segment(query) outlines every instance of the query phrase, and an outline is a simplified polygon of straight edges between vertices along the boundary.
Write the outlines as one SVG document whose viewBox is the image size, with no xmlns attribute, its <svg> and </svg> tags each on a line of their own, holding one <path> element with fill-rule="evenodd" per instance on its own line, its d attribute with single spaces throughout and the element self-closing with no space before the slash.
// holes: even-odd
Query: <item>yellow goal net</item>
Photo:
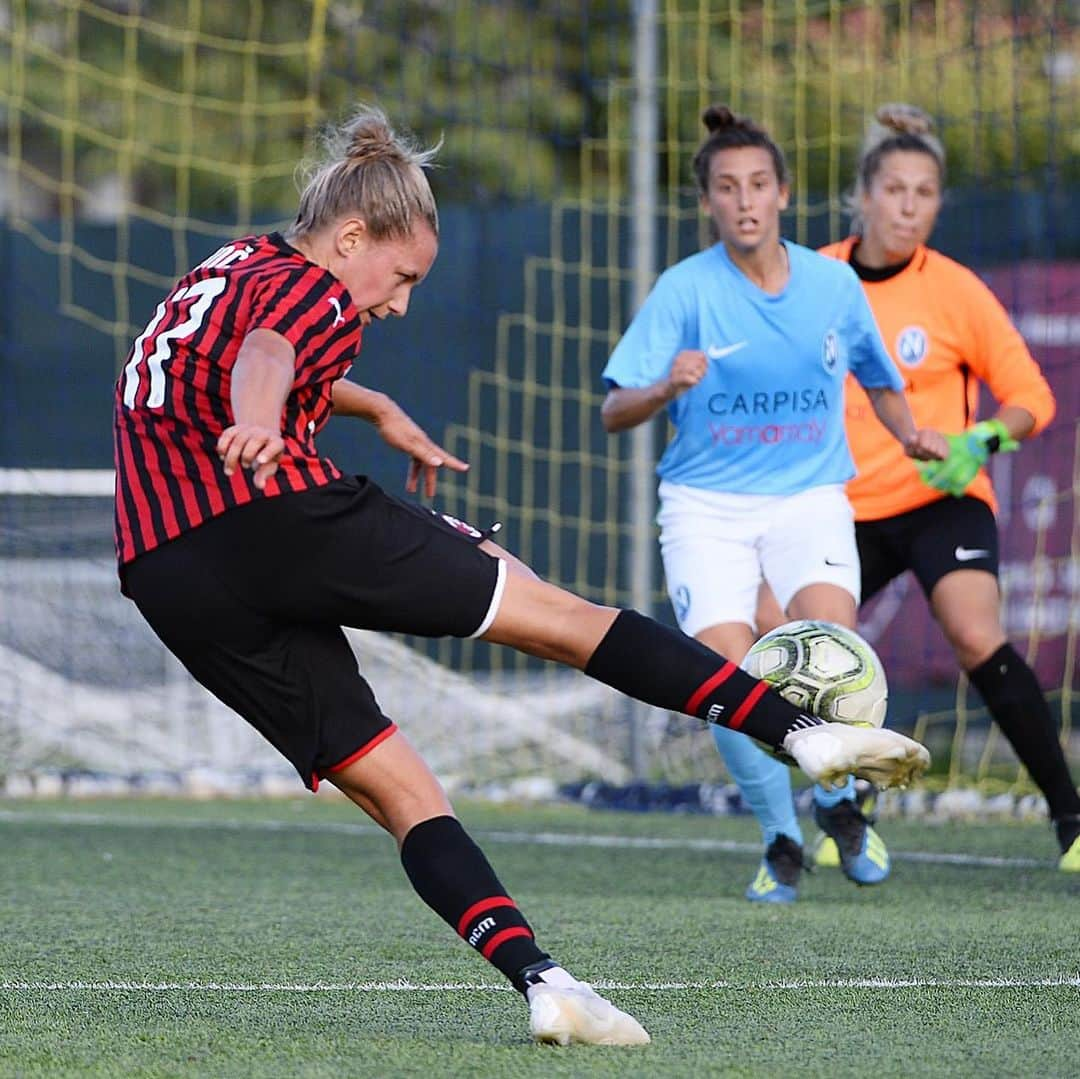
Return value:
<svg viewBox="0 0 1080 1079">
<path fill-rule="evenodd" d="M 476 306 L 472 329 L 435 294 L 420 317 L 430 320 L 430 366 L 401 382 L 437 437 L 473 464 L 467 478 L 447 483 L 441 507 L 480 524 L 501 520 L 505 544 L 548 577 L 605 604 L 631 602 L 630 549 L 656 540 L 633 525 L 634 462 L 627 439 L 605 435 L 599 421 L 601 367 L 633 312 L 633 155 L 639 144 L 633 20 L 650 4 L 452 0 L 440 4 L 317 0 L 14 0 L 0 10 L 0 176 L 10 311 L 0 364 L 29 400 L 35 349 L 56 349 L 54 368 L 108 401 L 102 370 L 116 369 L 163 288 L 227 237 L 286 223 L 295 201 L 294 172 L 316 126 L 359 100 L 378 100 L 394 119 L 445 147 L 434 182 L 444 213 L 444 257 Z M 867 116 L 883 101 L 913 101 L 934 114 L 950 158 L 949 199 L 934 243 L 985 275 L 1021 326 L 1059 396 L 1059 417 L 1048 432 L 994 467 L 1001 504 L 1006 630 L 1037 669 L 1068 739 L 1073 737 L 1080 560 L 1076 418 L 1080 415 L 1080 225 L 1067 208 L 1080 187 L 1080 33 L 1070 4 L 956 0 L 660 0 L 655 11 L 655 273 L 707 243 L 689 170 L 707 104 L 722 101 L 762 122 L 787 151 L 795 182 L 785 235 L 813 247 L 844 234 L 843 202 Z M 32 431 L 0 443 L 0 675 L 0 729 L 13 747 L 8 774 L 191 770 L 233 775 L 245 760 L 272 774 L 276 765 L 175 670 L 115 593 L 108 549 L 108 461 L 40 446 Z M 471 790 L 547 789 L 560 782 L 724 783 L 709 737 L 694 721 L 638 711 L 581 678 L 481 644 L 358 639 L 358 655 L 371 657 L 373 684 L 446 777 Z M 893 679 L 895 721 L 927 738 L 941 763 L 930 785 L 1023 797 L 1033 789 L 986 721 L 914 587 L 901 584 L 864 615 Z M 656 615 L 670 617 L 657 570 L 648 590 Z M 418 664 L 440 706 L 417 694 Z M 79 395 L 68 391 L 53 410 L 80 409 Z M 393 374 L 396 352 L 369 346 Z"/>
</svg>

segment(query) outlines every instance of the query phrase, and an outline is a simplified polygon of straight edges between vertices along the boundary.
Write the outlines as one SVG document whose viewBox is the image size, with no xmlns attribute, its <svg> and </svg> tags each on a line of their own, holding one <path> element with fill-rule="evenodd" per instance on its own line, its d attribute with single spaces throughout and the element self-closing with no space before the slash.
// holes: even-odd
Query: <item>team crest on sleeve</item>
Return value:
<svg viewBox="0 0 1080 1079">
<path fill-rule="evenodd" d="M 449 514 L 442 513 L 438 515 L 449 525 L 458 531 L 474 539 L 479 539 L 483 537 L 482 533 L 471 525 Z"/>
<path fill-rule="evenodd" d="M 840 358 L 840 349 L 839 338 L 835 330 L 829 329 L 824 336 L 822 344 L 822 361 L 825 371 L 830 374 L 834 373 L 838 366 Z"/>
<path fill-rule="evenodd" d="M 900 331 L 896 341 L 896 352 L 898 359 L 909 366 L 919 365 L 925 358 L 928 351 L 928 338 L 925 330 L 919 326 L 909 326 Z"/>
</svg>

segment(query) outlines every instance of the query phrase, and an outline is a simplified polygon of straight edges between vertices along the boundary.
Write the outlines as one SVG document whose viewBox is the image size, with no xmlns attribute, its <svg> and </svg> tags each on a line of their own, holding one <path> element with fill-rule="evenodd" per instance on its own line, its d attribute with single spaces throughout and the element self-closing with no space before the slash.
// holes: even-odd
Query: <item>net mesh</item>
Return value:
<svg viewBox="0 0 1080 1079">
<path fill-rule="evenodd" d="M 378 100 L 400 124 L 446 139 L 435 185 L 443 207 L 468 202 L 513 223 L 545 222 L 525 262 L 506 261 L 512 237 L 492 225 L 471 253 L 520 285 L 520 297 L 492 318 L 492 342 L 459 351 L 465 405 L 444 441 L 473 464 L 467 480 L 449 484 L 445 508 L 475 522 L 504 521 L 505 544 L 546 575 L 599 602 L 628 603 L 629 443 L 603 434 L 598 373 L 631 314 L 629 177 L 634 98 L 630 4 L 484 2 L 335 4 L 320 0 L 110 2 L 22 0 L 0 16 L 0 99 L 6 112 L 0 183 L 6 228 L 41 256 L 17 283 L 25 298 L 54 279 L 58 311 L 84 331 L 78 348 L 108 353 L 115 369 L 165 286 L 225 238 L 286 220 L 294 203 L 293 171 L 312 126 L 359 99 Z M 1024 5 L 958 0 L 738 0 L 722 5 L 666 0 L 659 9 L 660 201 L 657 211 L 662 266 L 695 251 L 705 239 L 687 164 L 700 139 L 700 111 L 718 99 L 762 121 L 788 150 L 795 192 L 785 234 L 813 245 L 843 233 L 842 201 L 867 113 L 883 100 L 914 100 L 935 115 L 949 154 L 953 196 L 935 241 L 983 271 L 1025 332 L 1059 396 L 1059 420 L 1019 455 L 994 462 L 1001 499 L 1007 630 L 1034 663 L 1069 736 L 1075 696 L 1078 574 L 1075 421 L 1080 412 L 1080 383 L 1072 372 L 1080 329 L 1076 217 L 1064 211 L 1077 179 L 1076 18 L 1071 6 L 1046 0 Z M 33 464 L 81 465 L 0 443 L 8 493 L 2 496 L 2 725 L 16 748 L 5 769 L 80 766 L 130 771 L 135 766 L 282 768 L 240 722 L 226 720 L 162 651 L 115 589 L 107 501 L 21 470 Z M 623 701 L 578 677 L 478 643 L 364 640 L 376 690 L 443 773 L 475 786 L 521 776 L 626 778 L 631 719 Z M 919 728 L 945 763 L 936 783 L 1029 791 L 1030 785 L 975 706 L 917 591 L 904 581 L 867 613 L 866 627 L 890 669 L 897 723 Z M 724 777 L 707 734 L 693 724 L 654 713 L 643 732 L 647 779 L 675 782 Z M 411 664 L 426 662 L 431 694 L 417 700 Z M 73 417 L 84 403 L 70 390 L 61 399 Z M 655 581 L 655 610 L 666 618 L 667 598 Z"/>
<path fill-rule="evenodd" d="M 1024 19 L 1010 19 L 1008 9 L 964 4 L 784 3 L 709 5 L 668 2 L 661 12 L 662 185 L 658 217 L 663 265 L 689 255 L 706 240 L 688 163 L 702 138 L 701 112 L 718 99 L 761 120 L 789 152 L 795 198 L 785 232 L 811 246 L 843 235 L 843 197 L 868 113 L 885 100 L 916 100 L 935 115 L 950 158 L 950 183 L 967 188 L 967 198 L 947 209 L 948 245 L 985 265 L 1006 264 L 987 276 L 1024 331 L 1059 396 L 1059 418 L 1051 430 L 1024 449 L 1022 465 L 1005 458 L 993 462 L 1002 508 L 1006 627 L 1046 684 L 1066 742 L 1072 737 L 1077 617 L 1075 420 L 1080 411 L 1080 387 L 1073 373 L 1080 277 L 1067 263 L 1049 267 L 1029 256 L 1055 252 L 1052 230 L 1022 234 L 1009 217 L 1004 227 L 987 229 L 996 209 L 971 191 L 1011 193 L 1062 177 L 1058 132 L 1079 117 L 1067 83 L 1046 75 L 1078 34 L 1054 5 L 1035 6 Z M 470 373 L 469 417 L 451 430 L 451 449 L 479 465 L 456 509 L 466 518 L 506 520 L 509 545 L 545 565 L 556 579 L 601 602 L 624 604 L 630 600 L 626 553 L 631 539 L 628 446 L 605 435 L 597 420 L 602 392 L 597 376 L 630 315 L 628 160 L 633 141 L 633 83 L 618 78 L 611 83 L 606 133 L 581 145 L 581 192 L 553 204 L 549 251 L 527 259 L 525 308 L 501 315 L 494 366 Z M 942 764 L 932 784 L 1030 791 L 1030 782 L 957 675 L 951 650 L 927 614 L 916 584 L 907 576 L 865 614 L 863 627 L 882 653 L 894 685 L 893 723 L 919 730 Z M 649 763 L 658 779 L 692 779 L 713 756 L 708 735 L 680 719 L 665 724 L 654 716 Z M 501 653 L 486 662 L 524 669 L 527 660 Z M 657 582 L 655 609 L 663 615 L 669 601 Z"/>
<path fill-rule="evenodd" d="M 0 558 L 0 579 L 7 614 L 0 632 L 0 729 L 8 774 L 89 773 L 126 778 L 134 787 L 229 786 L 252 778 L 263 789 L 291 776 L 291 768 L 255 733 L 193 681 L 118 593 L 112 559 L 63 552 L 73 532 L 112 511 L 104 499 L 71 500 L 58 495 L 1 499 L 7 511 L 22 520 L 21 556 Z M 406 722 L 410 738 L 450 789 L 528 781 L 551 794 L 555 776 L 597 774 L 622 782 L 630 777 L 626 765 L 586 728 L 609 706 L 613 692 L 580 676 L 505 685 L 490 677 L 478 680 L 446 668 L 387 636 L 348 630 L 363 673 L 378 688 L 383 712 Z M 26 552 L 29 533 L 36 534 L 37 557 Z"/>
</svg>

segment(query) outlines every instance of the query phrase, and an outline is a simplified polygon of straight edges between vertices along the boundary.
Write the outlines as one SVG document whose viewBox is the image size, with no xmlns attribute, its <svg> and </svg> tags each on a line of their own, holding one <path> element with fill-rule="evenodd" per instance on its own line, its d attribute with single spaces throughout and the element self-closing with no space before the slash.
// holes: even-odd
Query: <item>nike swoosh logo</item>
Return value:
<svg viewBox="0 0 1080 1079">
<path fill-rule="evenodd" d="M 954 551 L 955 559 L 962 562 L 989 557 L 990 553 L 988 549 L 971 549 L 960 546 L 957 546 Z"/>
<path fill-rule="evenodd" d="M 706 354 L 709 359 L 716 360 L 723 358 L 748 346 L 749 342 L 744 340 L 737 343 L 723 347 L 712 345 L 708 346 L 706 350 Z"/>
<path fill-rule="evenodd" d="M 832 567 L 849 567 L 849 564 L 832 560 L 828 558 L 824 559 L 826 565 Z"/>
</svg>

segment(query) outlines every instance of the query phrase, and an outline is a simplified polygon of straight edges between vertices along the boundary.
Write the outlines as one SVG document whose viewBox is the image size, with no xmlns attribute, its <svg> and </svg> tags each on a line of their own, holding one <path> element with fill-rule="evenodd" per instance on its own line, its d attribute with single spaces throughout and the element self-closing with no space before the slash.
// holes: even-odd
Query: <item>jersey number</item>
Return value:
<svg viewBox="0 0 1080 1079">
<path fill-rule="evenodd" d="M 123 400 L 126 407 L 134 408 L 140 380 L 139 368 L 146 340 L 154 338 L 154 350 L 146 361 L 150 383 L 146 406 L 152 408 L 162 407 L 165 399 L 165 379 L 164 364 L 172 355 L 172 341 L 190 336 L 200 327 L 212 302 L 225 290 L 227 282 L 224 276 L 206 279 L 178 289 L 159 304 L 154 316 L 134 344 L 131 358 L 125 368 L 125 384 Z M 185 320 L 155 336 L 156 330 L 165 316 L 167 302 L 177 303 L 186 299 L 195 299 Z"/>
</svg>

